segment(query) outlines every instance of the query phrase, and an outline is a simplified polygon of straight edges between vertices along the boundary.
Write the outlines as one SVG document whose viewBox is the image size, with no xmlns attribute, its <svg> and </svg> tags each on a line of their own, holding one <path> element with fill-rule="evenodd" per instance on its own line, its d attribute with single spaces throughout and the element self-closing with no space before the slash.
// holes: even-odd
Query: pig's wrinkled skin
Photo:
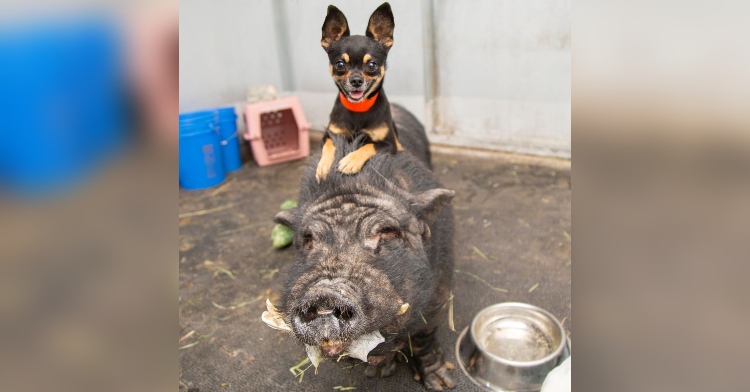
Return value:
<svg viewBox="0 0 750 392">
<path fill-rule="evenodd" d="M 392 114 L 405 150 L 395 155 L 379 154 L 369 160 L 359 174 L 351 176 L 332 171 L 325 182 L 318 183 L 315 178 L 316 155 L 311 158 L 302 175 L 298 208 L 279 213 L 275 220 L 295 230 L 294 244 L 297 253 L 278 307 L 297 339 L 306 344 L 320 347 L 324 355 L 335 358 L 345 352 L 350 342 L 365 334 L 379 331 L 386 340 L 369 353 L 367 376 L 389 376 L 395 372 L 395 363 L 401 356 L 396 349 L 410 358 L 408 362 L 428 390 L 440 390 L 454 386 L 447 372 L 453 365 L 444 362 L 435 334 L 437 327 L 445 324 L 453 277 L 453 237 L 454 223 L 450 202 L 455 192 L 443 188 L 430 170 L 430 156 L 424 128 L 408 111 L 394 104 Z M 337 160 L 358 147 L 358 139 L 336 144 L 347 147 L 337 149 Z M 397 315 L 403 304 L 408 304 L 407 312 Z"/>
</svg>

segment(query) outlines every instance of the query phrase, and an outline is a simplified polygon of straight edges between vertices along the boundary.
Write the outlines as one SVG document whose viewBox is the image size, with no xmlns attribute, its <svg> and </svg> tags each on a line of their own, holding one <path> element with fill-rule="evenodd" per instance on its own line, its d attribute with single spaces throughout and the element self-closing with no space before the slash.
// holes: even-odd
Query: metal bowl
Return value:
<svg viewBox="0 0 750 392">
<path fill-rule="evenodd" d="M 563 327 L 555 317 L 545 310 L 532 305 L 520 303 L 500 303 L 483 309 L 474 318 L 470 327 L 465 328 L 459 336 L 456 346 L 456 355 L 459 366 L 472 381 L 486 390 L 497 391 L 537 392 L 550 371 L 570 355 L 568 342 Z"/>
</svg>

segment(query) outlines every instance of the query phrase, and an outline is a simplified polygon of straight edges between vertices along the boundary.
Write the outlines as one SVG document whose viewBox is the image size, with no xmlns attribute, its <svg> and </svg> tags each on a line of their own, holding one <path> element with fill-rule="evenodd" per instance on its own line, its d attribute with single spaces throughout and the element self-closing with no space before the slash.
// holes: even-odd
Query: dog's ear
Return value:
<svg viewBox="0 0 750 392">
<path fill-rule="evenodd" d="M 348 24 L 345 16 L 338 8 L 332 5 L 328 5 L 327 14 L 322 29 L 322 35 L 321 44 L 323 48 L 327 50 L 331 44 L 337 41 L 343 37 L 346 37 L 350 35 Z"/>
<path fill-rule="evenodd" d="M 376 9 L 370 17 L 365 35 L 375 40 L 384 46 L 387 51 L 393 44 L 393 34 L 395 26 L 392 10 L 389 3 L 385 2 Z"/>
</svg>

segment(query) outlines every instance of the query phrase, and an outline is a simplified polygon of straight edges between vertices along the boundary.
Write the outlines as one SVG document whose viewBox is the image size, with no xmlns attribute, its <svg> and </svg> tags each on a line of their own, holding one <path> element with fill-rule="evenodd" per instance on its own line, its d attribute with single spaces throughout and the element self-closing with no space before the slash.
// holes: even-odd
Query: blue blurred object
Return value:
<svg viewBox="0 0 750 392">
<path fill-rule="evenodd" d="M 218 109 L 181 113 L 179 117 L 180 141 L 180 184 L 183 188 L 192 190 L 205 188 L 217 185 L 225 179 L 225 173 L 237 170 L 242 167 L 236 123 L 237 117 L 234 107 L 223 107 Z"/>
<path fill-rule="evenodd" d="M 125 84 L 122 66 L 123 62 L 119 33 L 111 22 L 98 18 L 46 21 L 30 25 L 0 28 L 0 138 L 0 187 L 25 194 L 44 194 L 65 189 L 80 182 L 127 141 L 126 125 Z"/>
<path fill-rule="evenodd" d="M 179 122 L 179 181 L 182 188 L 190 190 L 202 189 L 220 184 L 225 178 L 225 174 L 220 135 L 217 129 L 215 114 L 212 110 L 180 114 Z"/>
<path fill-rule="evenodd" d="M 234 107 L 225 107 L 216 110 L 219 129 L 223 153 L 225 170 L 231 172 L 240 169 L 242 166 L 236 122 L 237 118 Z"/>
</svg>

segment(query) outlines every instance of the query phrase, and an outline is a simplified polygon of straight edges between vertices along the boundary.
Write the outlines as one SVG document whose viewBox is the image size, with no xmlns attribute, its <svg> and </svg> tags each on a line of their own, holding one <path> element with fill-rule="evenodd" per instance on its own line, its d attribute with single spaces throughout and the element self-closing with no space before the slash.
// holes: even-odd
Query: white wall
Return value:
<svg viewBox="0 0 750 392">
<path fill-rule="evenodd" d="M 564 157 L 570 157 L 570 0 L 475 0 L 471 1 L 431 0 L 392 0 L 396 24 L 395 43 L 389 54 L 388 69 L 384 86 L 391 101 L 403 104 L 427 124 L 432 142 Z M 307 115 L 314 127 L 324 128 L 337 90 L 328 73 L 327 58 L 319 43 L 321 27 L 328 4 L 332 2 L 345 13 L 353 34 L 363 34 L 370 14 L 383 0 L 276 0 L 181 0 L 180 8 L 180 109 L 184 111 L 242 101 L 248 85 L 275 84 L 280 90 L 287 89 L 301 98 Z"/>
<path fill-rule="evenodd" d="M 179 5 L 180 11 L 180 49 L 179 53 L 180 71 L 180 112 L 215 106 L 245 100 L 247 86 L 261 84 L 282 85 L 278 62 L 278 51 L 275 38 L 271 0 L 181 0 Z"/>
</svg>

